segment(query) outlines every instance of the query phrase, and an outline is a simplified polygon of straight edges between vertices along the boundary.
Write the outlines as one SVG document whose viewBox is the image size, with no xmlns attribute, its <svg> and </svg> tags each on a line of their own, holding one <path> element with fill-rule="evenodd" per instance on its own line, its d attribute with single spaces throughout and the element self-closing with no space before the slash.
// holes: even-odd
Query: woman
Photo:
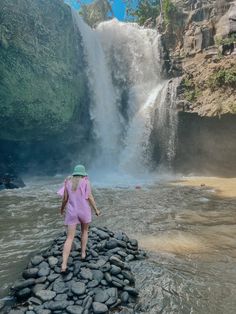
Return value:
<svg viewBox="0 0 236 314">
<path fill-rule="evenodd" d="M 66 179 L 64 189 L 64 194 L 61 209 L 61 215 L 63 215 L 67 204 L 67 208 L 65 216 L 65 225 L 67 225 L 67 238 L 64 245 L 63 252 L 63 259 L 61 267 L 61 272 L 66 272 L 68 259 L 71 249 L 73 241 L 76 231 L 77 224 L 81 224 L 81 259 L 85 259 L 86 255 L 86 249 L 88 237 L 88 232 L 89 224 L 91 221 L 91 210 L 90 205 L 93 209 L 98 217 L 100 214 L 100 210 L 98 210 L 92 194 L 90 185 L 84 165 L 77 165 L 74 169 L 72 176 Z"/>
</svg>

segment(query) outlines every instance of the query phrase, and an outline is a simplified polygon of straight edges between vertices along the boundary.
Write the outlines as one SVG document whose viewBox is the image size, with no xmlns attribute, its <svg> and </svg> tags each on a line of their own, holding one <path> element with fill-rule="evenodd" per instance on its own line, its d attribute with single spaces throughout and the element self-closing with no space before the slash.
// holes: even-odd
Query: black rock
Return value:
<svg viewBox="0 0 236 314">
<path fill-rule="evenodd" d="M 45 261 L 43 260 L 39 265 L 38 263 L 38 268 L 48 268 L 49 270 L 49 264 Z"/>
<path fill-rule="evenodd" d="M 24 299 L 28 298 L 31 294 L 31 289 L 27 287 L 21 290 L 17 291 L 17 294 L 16 295 L 18 299 Z"/>
<path fill-rule="evenodd" d="M 87 296 L 83 301 L 83 308 L 88 309 L 90 309 L 91 305 L 92 305 L 93 299 L 91 296 Z"/>
<path fill-rule="evenodd" d="M 56 295 L 57 294 L 53 291 L 47 290 L 40 290 L 36 292 L 35 295 L 37 297 L 44 302 L 47 301 L 49 301 L 53 299 Z"/>
<path fill-rule="evenodd" d="M 120 273 L 121 273 L 121 268 L 117 266 L 113 265 L 112 264 L 110 271 L 110 272 L 112 275 L 116 275 Z"/>
<path fill-rule="evenodd" d="M 60 275 L 58 274 L 50 274 L 47 278 L 48 281 L 51 282 L 52 282 L 57 279 Z"/>
<path fill-rule="evenodd" d="M 106 281 L 110 283 L 111 281 L 112 283 L 112 276 L 109 274 L 111 273 L 105 272 L 104 275 Z"/>
<path fill-rule="evenodd" d="M 31 268 L 24 270 L 22 274 L 22 275 L 24 279 L 33 278 L 37 278 L 37 276 L 39 269 L 37 268 Z"/>
<path fill-rule="evenodd" d="M 95 231 L 98 237 L 100 237 L 100 239 L 105 240 L 103 239 L 108 239 L 110 237 L 108 233 L 101 230 L 97 230 Z"/>
<path fill-rule="evenodd" d="M 88 268 L 81 268 L 80 275 L 83 279 L 93 280 L 91 279 L 93 279 L 93 275 L 90 269 Z"/>
<path fill-rule="evenodd" d="M 110 263 L 115 265 L 121 268 L 124 268 L 125 267 L 125 263 L 118 258 L 114 256 L 111 256 L 110 259 Z"/>
<path fill-rule="evenodd" d="M 84 283 L 82 282 L 72 282 L 71 289 L 71 291 L 75 294 L 79 296 L 84 294 L 86 290 L 86 287 Z"/>
<path fill-rule="evenodd" d="M 31 286 L 35 284 L 35 279 L 31 278 L 32 279 L 28 279 L 23 281 L 17 281 L 12 288 L 14 290 L 18 290 Z"/>
<path fill-rule="evenodd" d="M 55 267 L 58 263 L 58 258 L 54 257 L 55 256 L 51 256 L 48 258 L 48 262 L 51 268 Z"/>
<path fill-rule="evenodd" d="M 96 280 L 91 280 L 93 281 L 88 282 L 87 287 L 89 288 L 93 288 L 98 286 L 99 284 L 100 283 Z"/>
<path fill-rule="evenodd" d="M 125 278 L 131 282 L 132 283 L 136 282 L 135 281 L 134 275 L 129 271 L 125 270 L 121 270 L 123 271 L 121 272 L 124 277 Z"/>
<path fill-rule="evenodd" d="M 47 277 L 45 276 L 38 278 L 35 280 L 35 284 L 41 284 L 46 282 L 47 281 Z"/>
<path fill-rule="evenodd" d="M 56 280 L 53 284 L 53 291 L 55 291 L 57 293 L 66 293 L 64 292 L 68 291 L 68 287 L 66 286 L 65 282 L 60 280 Z"/>
<path fill-rule="evenodd" d="M 57 294 L 55 298 L 53 299 L 56 301 L 63 301 L 68 299 L 68 298 L 67 294 L 63 293 L 65 294 Z"/>
<path fill-rule="evenodd" d="M 108 307 L 104 304 L 97 302 L 93 302 L 92 304 L 93 310 L 95 314 L 106 313 L 108 311 Z"/>
<path fill-rule="evenodd" d="M 121 299 L 122 303 L 126 304 L 127 302 L 128 304 L 129 297 L 129 293 L 126 291 L 124 291 L 121 295 Z"/>
<path fill-rule="evenodd" d="M 109 298 L 109 294 L 105 291 L 107 290 L 103 290 L 102 289 L 98 290 L 95 294 L 94 299 L 95 302 L 105 303 Z"/>
<path fill-rule="evenodd" d="M 68 306 L 66 309 L 66 311 L 70 314 L 82 314 L 83 312 L 83 307 L 82 307 L 78 305 L 71 305 L 73 306 Z"/>
<path fill-rule="evenodd" d="M 114 304 L 116 303 L 117 299 L 116 297 L 111 297 L 104 303 L 109 307 Z"/>
<path fill-rule="evenodd" d="M 29 304 L 40 305 L 42 304 L 42 301 L 39 299 L 35 297 L 32 297 L 28 299 L 28 302 Z"/>
<path fill-rule="evenodd" d="M 51 301 L 47 303 L 47 308 L 53 311 L 60 310 L 64 310 L 69 305 L 68 301 Z"/>
<path fill-rule="evenodd" d="M 114 239 L 111 239 L 107 241 L 106 244 L 106 248 L 110 250 L 111 249 L 113 249 L 117 247 L 118 245 L 118 240 Z"/>
<path fill-rule="evenodd" d="M 124 289 L 124 291 L 126 291 L 130 294 L 134 296 L 138 296 L 138 294 L 139 294 L 137 289 L 133 288 L 134 287 L 125 286 Z"/>
<path fill-rule="evenodd" d="M 102 271 L 98 270 L 92 270 L 93 276 L 93 278 L 99 282 L 101 282 L 101 281 L 104 277 L 104 275 Z"/>
</svg>

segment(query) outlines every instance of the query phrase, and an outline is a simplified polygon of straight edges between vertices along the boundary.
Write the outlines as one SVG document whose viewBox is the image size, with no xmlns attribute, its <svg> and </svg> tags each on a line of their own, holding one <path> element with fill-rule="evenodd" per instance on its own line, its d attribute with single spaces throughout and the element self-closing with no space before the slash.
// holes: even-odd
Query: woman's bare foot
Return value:
<svg viewBox="0 0 236 314">
<path fill-rule="evenodd" d="M 61 273 L 65 273 L 67 269 L 67 266 L 63 264 L 61 266 Z"/>
<path fill-rule="evenodd" d="M 81 255 L 81 259 L 84 260 L 85 260 L 86 256 L 86 252 L 82 252 Z"/>
</svg>

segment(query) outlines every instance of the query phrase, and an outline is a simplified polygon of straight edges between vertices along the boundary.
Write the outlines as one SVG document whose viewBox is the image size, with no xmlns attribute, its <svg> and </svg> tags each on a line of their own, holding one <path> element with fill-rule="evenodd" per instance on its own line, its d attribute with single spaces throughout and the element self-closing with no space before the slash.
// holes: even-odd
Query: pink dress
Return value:
<svg viewBox="0 0 236 314">
<path fill-rule="evenodd" d="M 85 177 L 80 180 L 77 188 L 76 191 L 72 191 L 72 184 L 71 180 L 66 180 L 65 183 L 65 189 L 67 190 L 68 194 L 68 200 L 67 207 L 64 224 L 67 225 L 73 225 L 83 223 L 90 223 L 92 218 L 91 211 L 91 209 L 89 205 L 88 198 L 91 192 L 89 181 L 87 177 Z"/>
</svg>

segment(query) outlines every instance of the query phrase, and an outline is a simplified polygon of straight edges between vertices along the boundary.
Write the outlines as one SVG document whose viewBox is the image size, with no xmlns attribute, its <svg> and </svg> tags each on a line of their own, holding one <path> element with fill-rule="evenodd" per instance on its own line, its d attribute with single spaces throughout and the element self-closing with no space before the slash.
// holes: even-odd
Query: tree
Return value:
<svg viewBox="0 0 236 314">
<path fill-rule="evenodd" d="M 125 4 L 126 2 L 127 10 L 126 8 L 127 14 L 127 18 L 128 20 L 132 19 L 133 20 L 139 24 L 142 25 L 148 20 L 149 20 L 154 23 L 155 26 L 157 16 L 160 14 L 161 9 L 160 4 L 160 0 L 140 0 L 136 1 L 132 0 L 124 0 Z"/>
</svg>

